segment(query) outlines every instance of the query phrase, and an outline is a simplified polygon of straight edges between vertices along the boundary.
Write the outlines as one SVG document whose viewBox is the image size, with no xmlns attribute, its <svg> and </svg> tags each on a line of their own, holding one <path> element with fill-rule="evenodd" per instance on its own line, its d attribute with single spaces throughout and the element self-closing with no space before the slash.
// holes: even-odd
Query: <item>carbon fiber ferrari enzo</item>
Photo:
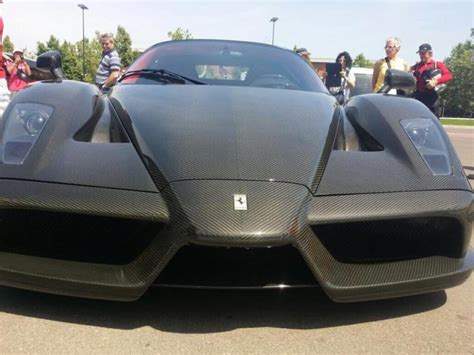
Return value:
<svg viewBox="0 0 474 355">
<path fill-rule="evenodd" d="M 101 95 L 95 86 L 60 78 L 31 85 L 14 97 L 4 114 L 0 128 L 0 285 L 75 296 L 128 301 L 137 299 L 152 285 L 184 287 L 255 288 L 319 285 L 333 301 L 344 302 L 386 298 L 431 292 L 461 284 L 469 277 L 474 265 L 474 253 L 469 247 L 474 213 L 473 194 L 458 158 L 442 126 L 426 107 L 411 98 L 384 94 L 359 95 L 340 106 L 308 64 L 291 51 L 263 44 L 214 40 L 167 41 L 153 46 L 142 54 L 107 95 Z M 385 91 L 414 86 L 412 75 L 392 70 L 387 73 Z M 60 57 L 52 52 L 38 58 L 37 66 L 61 77 Z"/>
</svg>

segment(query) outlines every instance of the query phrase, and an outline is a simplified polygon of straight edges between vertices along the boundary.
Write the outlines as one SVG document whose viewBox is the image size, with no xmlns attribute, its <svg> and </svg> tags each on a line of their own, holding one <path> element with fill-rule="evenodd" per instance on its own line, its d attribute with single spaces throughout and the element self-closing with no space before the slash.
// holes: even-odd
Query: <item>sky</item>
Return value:
<svg viewBox="0 0 474 355">
<path fill-rule="evenodd" d="M 168 40 L 167 33 L 179 27 L 189 30 L 194 38 L 228 39 L 268 43 L 272 43 L 272 17 L 279 17 L 275 25 L 274 45 L 292 49 L 295 45 L 307 48 L 311 53 L 311 58 L 335 58 L 340 51 L 347 51 L 354 57 L 362 52 L 366 58 L 375 60 L 385 56 L 383 48 L 388 37 L 397 35 L 401 40 L 401 50 L 399 56 L 412 65 L 419 59 L 416 51 L 421 43 L 431 43 L 435 58 L 442 60 L 450 55 L 452 49 L 455 45 L 468 39 L 474 26 L 474 1 L 424 0 L 413 1 L 403 0 L 327 1 L 239 0 L 202 1 L 180 0 L 171 1 L 149 0 L 144 1 L 96 0 L 3 0 L 4 36 L 9 35 L 16 47 L 36 52 L 37 42 L 46 42 L 51 34 L 63 41 L 76 42 L 82 40 L 82 10 L 76 5 L 83 2 L 88 8 L 85 12 L 85 36 L 93 38 L 95 31 L 114 33 L 119 25 L 124 27 L 131 37 L 133 47 L 144 49 L 156 43 Z"/>
</svg>

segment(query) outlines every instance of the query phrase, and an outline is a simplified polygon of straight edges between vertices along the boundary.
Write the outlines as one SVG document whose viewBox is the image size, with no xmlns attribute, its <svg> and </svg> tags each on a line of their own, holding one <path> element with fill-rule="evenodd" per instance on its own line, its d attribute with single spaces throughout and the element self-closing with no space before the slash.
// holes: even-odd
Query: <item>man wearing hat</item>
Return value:
<svg viewBox="0 0 474 355">
<path fill-rule="evenodd" d="M 19 49 L 15 49 L 13 53 L 13 62 L 7 63 L 7 70 L 9 74 L 8 82 L 9 88 L 11 92 L 12 97 L 21 90 L 29 84 L 28 78 L 31 74 L 31 70 L 28 64 L 24 59 L 23 55 L 23 51 Z"/>
<path fill-rule="evenodd" d="M 433 60 L 433 53 L 431 45 L 427 43 L 425 43 L 419 46 L 419 50 L 417 51 L 421 60 L 410 68 L 417 81 L 416 86 L 416 90 L 414 93 L 414 98 L 422 102 L 439 118 L 439 97 L 438 90 L 441 84 L 444 84 L 452 79 L 452 74 L 442 62 Z M 442 73 L 437 73 L 437 69 Z"/>
<path fill-rule="evenodd" d="M 305 48 L 301 47 L 303 48 L 299 48 L 295 51 L 298 56 L 299 56 L 303 59 L 314 69 L 314 68 L 311 61 L 310 56 L 311 53 Z"/>
</svg>

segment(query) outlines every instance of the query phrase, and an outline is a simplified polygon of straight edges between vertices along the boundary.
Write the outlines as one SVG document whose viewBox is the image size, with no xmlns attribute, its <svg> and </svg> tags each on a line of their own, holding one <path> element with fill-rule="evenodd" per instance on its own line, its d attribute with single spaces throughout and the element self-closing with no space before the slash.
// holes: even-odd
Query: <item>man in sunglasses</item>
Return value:
<svg viewBox="0 0 474 355">
<path fill-rule="evenodd" d="M 442 62 L 433 60 L 433 53 L 431 45 L 427 43 L 425 43 L 419 46 L 419 50 L 417 52 L 420 57 L 420 62 L 417 63 L 410 68 L 417 81 L 415 90 L 413 97 L 423 103 L 439 118 L 439 91 L 444 88 L 444 84 L 452 79 L 452 74 Z"/>
</svg>

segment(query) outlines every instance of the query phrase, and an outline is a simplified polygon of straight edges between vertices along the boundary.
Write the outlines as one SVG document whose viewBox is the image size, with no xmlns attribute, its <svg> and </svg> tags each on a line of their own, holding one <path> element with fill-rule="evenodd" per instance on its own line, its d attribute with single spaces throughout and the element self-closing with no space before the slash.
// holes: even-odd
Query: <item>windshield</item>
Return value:
<svg viewBox="0 0 474 355">
<path fill-rule="evenodd" d="M 313 69 L 303 60 L 291 51 L 263 44 L 227 41 L 207 40 L 185 40 L 160 43 L 152 47 L 142 54 L 129 69 L 129 71 L 152 70 L 166 70 L 209 85 L 243 86 L 298 90 L 327 93 L 326 89 Z M 146 76 L 132 75 L 123 79 L 121 83 L 130 84 L 140 84 L 157 83 Z"/>
</svg>

